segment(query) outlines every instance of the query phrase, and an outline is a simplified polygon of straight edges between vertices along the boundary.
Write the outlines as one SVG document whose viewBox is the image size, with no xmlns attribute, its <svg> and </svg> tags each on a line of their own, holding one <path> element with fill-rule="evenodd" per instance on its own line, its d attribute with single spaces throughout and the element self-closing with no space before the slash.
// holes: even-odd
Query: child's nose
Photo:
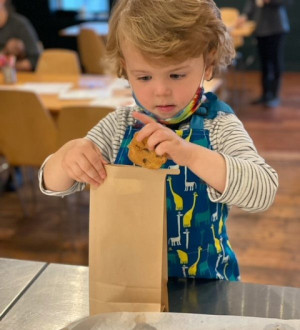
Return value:
<svg viewBox="0 0 300 330">
<path fill-rule="evenodd" d="M 173 92 L 172 91 L 170 87 L 167 83 L 162 81 L 162 82 L 156 84 L 155 92 L 156 96 L 162 96 L 169 95 Z"/>
</svg>

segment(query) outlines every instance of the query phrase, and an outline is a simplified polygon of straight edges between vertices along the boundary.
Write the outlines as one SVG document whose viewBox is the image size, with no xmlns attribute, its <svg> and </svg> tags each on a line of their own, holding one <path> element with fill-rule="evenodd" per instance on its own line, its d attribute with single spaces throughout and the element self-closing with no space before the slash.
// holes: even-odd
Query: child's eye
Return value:
<svg viewBox="0 0 300 330">
<path fill-rule="evenodd" d="M 185 77 L 187 75 L 183 74 L 172 74 L 169 76 L 173 79 L 180 79 Z"/>
<path fill-rule="evenodd" d="M 170 78 L 175 79 L 175 80 L 184 78 L 186 75 L 184 74 L 170 74 Z"/>
<path fill-rule="evenodd" d="M 146 81 L 148 81 L 152 79 L 152 77 L 150 76 L 144 76 L 136 78 L 139 80 Z"/>
</svg>

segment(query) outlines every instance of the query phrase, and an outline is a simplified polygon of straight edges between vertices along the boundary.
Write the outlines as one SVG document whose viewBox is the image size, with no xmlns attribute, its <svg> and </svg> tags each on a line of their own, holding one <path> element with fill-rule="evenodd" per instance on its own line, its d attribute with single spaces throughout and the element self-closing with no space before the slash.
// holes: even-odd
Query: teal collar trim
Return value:
<svg viewBox="0 0 300 330">
<path fill-rule="evenodd" d="M 202 103 L 200 107 L 198 109 L 195 114 L 197 114 L 204 117 L 208 119 L 212 119 L 216 117 L 219 111 L 220 112 L 224 112 L 230 114 L 234 114 L 233 110 L 229 105 L 222 101 L 218 99 L 218 98 L 214 93 L 210 92 L 204 94 L 206 97 L 206 101 Z"/>
</svg>

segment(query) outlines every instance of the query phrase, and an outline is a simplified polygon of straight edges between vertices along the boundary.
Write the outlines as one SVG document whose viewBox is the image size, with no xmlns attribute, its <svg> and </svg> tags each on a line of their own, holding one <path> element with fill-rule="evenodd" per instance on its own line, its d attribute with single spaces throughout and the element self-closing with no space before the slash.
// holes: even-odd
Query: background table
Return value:
<svg viewBox="0 0 300 330">
<path fill-rule="evenodd" d="M 236 282 L 175 279 L 170 279 L 168 285 L 170 308 L 171 312 L 199 313 L 204 314 L 268 317 L 286 319 L 300 319 L 300 289 L 294 288 L 252 284 Z M 19 290 L 18 297 L 9 311 L 5 314 L 0 323 L 0 329 L 21 330 L 33 329 L 46 330 L 59 329 L 78 319 L 88 316 L 88 267 L 53 264 L 46 264 L 37 275 L 32 274 L 31 283 L 27 290 Z M 0 275 L 7 265 L 16 265 L 16 273 L 17 277 L 30 267 L 35 266 L 40 270 L 41 263 L 14 260 L 0 259 Z M 5 282 L 1 282 L 0 291 L 0 297 L 6 292 L 13 291 L 14 278 L 7 278 Z"/>
<path fill-rule="evenodd" d="M 108 33 L 109 27 L 108 22 L 103 22 L 92 21 L 80 24 L 67 27 L 59 31 L 59 35 L 61 36 L 68 37 L 76 37 L 79 35 L 80 29 L 84 28 L 89 29 L 91 29 L 96 32 L 99 36 L 104 37 L 106 37 Z M 236 28 L 228 27 L 230 31 L 233 36 L 238 36 L 245 37 L 250 36 L 253 32 L 256 26 L 254 21 L 247 21 L 240 27 Z"/>
<path fill-rule="evenodd" d="M 112 84 L 115 79 L 114 77 L 107 75 L 89 75 L 85 74 L 77 75 L 51 74 L 44 75 L 32 72 L 18 72 L 17 77 L 17 84 L 5 85 L 3 81 L 3 76 L 0 72 L 0 87 L 9 88 L 17 88 L 26 83 L 69 83 L 73 84 L 72 89 L 85 89 L 89 90 L 99 88 L 104 90 L 108 89 L 110 84 Z M 92 104 L 94 100 L 89 98 L 85 99 L 71 99 L 67 100 L 61 99 L 58 94 L 53 94 L 49 95 L 43 94 L 39 94 L 39 95 L 44 106 L 51 111 L 54 115 L 58 114 L 61 108 L 67 106 L 87 106 Z M 204 82 L 204 87 L 206 92 L 210 91 L 215 92 L 222 84 L 222 79 L 215 78 Z M 131 97 L 131 90 L 128 88 L 127 90 L 119 91 L 115 97 Z"/>
<path fill-rule="evenodd" d="M 3 77 L 0 73 L 0 85 L 4 88 L 16 88 L 20 87 L 20 85 L 28 83 L 69 83 L 73 84 L 73 89 L 79 88 L 84 89 L 107 88 L 111 82 L 112 82 L 113 78 L 109 76 L 88 75 L 84 74 L 80 75 L 48 74 L 49 75 L 40 74 L 32 72 L 18 72 L 17 77 L 17 84 L 8 85 L 3 83 Z M 64 100 L 60 99 L 58 94 L 53 94 L 49 95 L 45 94 L 39 94 L 42 102 L 45 107 L 55 114 L 59 113 L 60 109 L 65 106 L 81 106 L 90 105 L 92 100 L 87 98 L 88 99 L 76 99 Z"/>
</svg>

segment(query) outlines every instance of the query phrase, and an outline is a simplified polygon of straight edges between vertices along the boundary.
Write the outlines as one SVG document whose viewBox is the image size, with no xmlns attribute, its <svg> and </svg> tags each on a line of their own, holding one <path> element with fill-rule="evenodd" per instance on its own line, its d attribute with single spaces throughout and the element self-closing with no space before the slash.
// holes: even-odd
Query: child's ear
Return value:
<svg viewBox="0 0 300 330">
<path fill-rule="evenodd" d="M 126 70 L 126 64 L 125 59 L 121 57 L 120 60 L 121 65 L 124 70 Z"/>
<path fill-rule="evenodd" d="M 209 65 L 205 70 L 204 80 L 207 80 L 208 81 L 212 79 L 213 77 L 213 67 L 214 69 L 213 65 Z"/>
<path fill-rule="evenodd" d="M 120 62 L 121 68 L 120 66 L 121 76 L 127 77 L 125 78 L 128 79 L 128 77 L 126 69 L 126 62 L 124 58 L 120 58 Z"/>
<path fill-rule="evenodd" d="M 208 81 L 212 79 L 214 74 L 215 64 L 215 60 L 216 50 L 212 50 L 206 55 L 205 60 L 206 67 L 205 72 L 204 79 Z"/>
<path fill-rule="evenodd" d="M 122 57 L 121 56 L 120 63 L 123 70 L 121 70 L 126 72 L 126 63 L 124 58 Z"/>
</svg>

